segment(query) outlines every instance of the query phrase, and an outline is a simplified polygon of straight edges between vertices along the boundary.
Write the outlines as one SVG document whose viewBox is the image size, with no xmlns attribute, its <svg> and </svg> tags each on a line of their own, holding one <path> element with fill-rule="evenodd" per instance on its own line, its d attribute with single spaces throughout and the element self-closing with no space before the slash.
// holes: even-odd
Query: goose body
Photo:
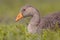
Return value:
<svg viewBox="0 0 60 40">
<path fill-rule="evenodd" d="M 49 27 L 53 28 L 54 28 L 54 27 L 57 21 L 59 25 L 60 23 L 60 12 L 56 12 L 52 14 L 46 16 L 42 18 L 41 19 L 39 11 L 35 8 L 29 5 L 26 5 L 22 7 L 19 13 L 16 18 L 16 21 L 18 21 L 22 18 L 25 17 L 32 16 L 32 17 L 29 23 L 27 28 L 29 33 L 40 33 L 41 30 L 45 28 L 51 28 Z"/>
</svg>

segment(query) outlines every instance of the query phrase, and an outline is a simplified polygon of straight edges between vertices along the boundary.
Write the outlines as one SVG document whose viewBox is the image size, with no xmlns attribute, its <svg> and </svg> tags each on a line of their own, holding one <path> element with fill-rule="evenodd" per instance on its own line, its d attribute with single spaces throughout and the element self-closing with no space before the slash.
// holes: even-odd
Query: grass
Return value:
<svg viewBox="0 0 60 40">
<path fill-rule="evenodd" d="M 27 31 L 25 26 L 21 24 L 11 24 L 9 25 L 0 25 L 0 40 L 60 40 L 60 28 L 56 28 L 58 29 L 56 31 L 48 29 L 44 29 L 42 34 L 38 35 L 39 34 L 29 34 Z"/>
</svg>

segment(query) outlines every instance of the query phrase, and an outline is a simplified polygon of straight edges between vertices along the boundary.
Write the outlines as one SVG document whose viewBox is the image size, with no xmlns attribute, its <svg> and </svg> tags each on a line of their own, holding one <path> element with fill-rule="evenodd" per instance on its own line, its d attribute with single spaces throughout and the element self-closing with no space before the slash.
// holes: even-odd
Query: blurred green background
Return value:
<svg viewBox="0 0 60 40">
<path fill-rule="evenodd" d="M 0 40 L 60 40 L 60 31 L 58 28 L 57 32 L 49 30 L 48 31 L 44 31 L 44 34 L 38 35 L 34 34 L 36 35 L 34 35 L 27 33 L 27 30 L 25 26 L 27 26 L 27 25 L 29 21 L 28 19 L 23 19 L 18 22 L 15 21 L 15 19 L 17 15 L 18 14 L 21 7 L 27 4 L 31 5 L 38 9 L 41 15 L 41 16 L 45 16 L 50 13 L 53 12 L 60 11 L 60 0 L 0 0 Z"/>
</svg>

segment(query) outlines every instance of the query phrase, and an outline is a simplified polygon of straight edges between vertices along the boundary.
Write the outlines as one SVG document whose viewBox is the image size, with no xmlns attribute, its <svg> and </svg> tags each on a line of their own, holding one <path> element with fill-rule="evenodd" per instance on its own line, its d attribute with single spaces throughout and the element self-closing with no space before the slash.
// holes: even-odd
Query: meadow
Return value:
<svg viewBox="0 0 60 40">
<path fill-rule="evenodd" d="M 56 29 L 56 31 L 48 29 L 44 29 L 42 34 L 38 35 L 39 34 L 29 34 L 27 31 L 27 27 L 26 27 L 30 20 L 30 18 L 25 18 L 21 20 L 18 22 L 15 21 L 15 19 L 17 15 L 18 14 L 21 7 L 27 4 L 29 4 L 33 6 L 38 9 L 42 17 L 48 15 L 48 14 L 53 12 L 60 11 L 60 0 L 0 0 L 0 40 L 60 40 L 60 27 L 59 29 L 57 24 L 56 27 L 53 29 Z"/>
</svg>

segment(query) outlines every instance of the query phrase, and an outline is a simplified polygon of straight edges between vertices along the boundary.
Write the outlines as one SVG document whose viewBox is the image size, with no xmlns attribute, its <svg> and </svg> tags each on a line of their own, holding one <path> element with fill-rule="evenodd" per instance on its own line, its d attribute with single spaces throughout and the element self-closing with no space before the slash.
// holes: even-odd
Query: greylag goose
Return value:
<svg viewBox="0 0 60 40">
<path fill-rule="evenodd" d="M 18 21 L 24 17 L 32 16 L 30 17 L 32 17 L 29 23 L 27 28 L 29 33 L 40 33 L 41 30 L 45 28 L 51 28 L 49 27 L 53 28 L 54 28 L 54 27 L 57 21 L 59 25 L 60 23 L 60 12 L 55 12 L 52 14 L 46 16 L 42 18 L 41 19 L 40 14 L 38 10 L 30 5 L 26 5 L 22 7 L 19 13 L 16 18 L 16 21 Z"/>
</svg>

